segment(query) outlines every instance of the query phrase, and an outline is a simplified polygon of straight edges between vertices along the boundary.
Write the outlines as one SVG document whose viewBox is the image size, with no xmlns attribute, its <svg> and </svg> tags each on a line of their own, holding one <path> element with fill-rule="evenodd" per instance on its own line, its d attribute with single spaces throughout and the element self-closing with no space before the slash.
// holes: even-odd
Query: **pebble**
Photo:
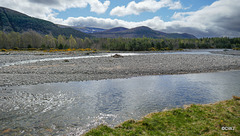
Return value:
<svg viewBox="0 0 240 136">
<path fill-rule="evenodd" d="M 155 54 L 153 55 L 125 56 L 117 59 L 114 59 L 111 57 L 89 58 L 73 59 L 67 63 L 61 60 L 55 61 L 48 61 L 25 64 L 21 65 L 17 65 L 2 67 L 0 67 L 0 86 L 5 86 L 26 85 L 46 83 L 61 82 L 77 81 L 96 80 L 106 79 L 121 78 L 127 78 L 137 76 L 167 74 L 192 73 L 206 72 L 210 72 L 228 70 L 240 70 L 240 57 L 238 56 L 223 55 L 207 54 Z M 32 59 L 41 58 L 68 57 L 65 55 L 61 55 L 57 54 L 53 55 L 30 55 L 26 54 L 5 55 L 0 55 L 0 63 L 6 63 L 15 62 L 21 60 L 28 60 Z"/>
</svg>

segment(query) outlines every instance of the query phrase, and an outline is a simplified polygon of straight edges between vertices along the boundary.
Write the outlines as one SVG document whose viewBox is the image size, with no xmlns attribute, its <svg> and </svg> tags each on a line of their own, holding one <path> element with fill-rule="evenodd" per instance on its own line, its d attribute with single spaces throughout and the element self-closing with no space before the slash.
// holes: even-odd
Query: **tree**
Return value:
<svg viewBox="0 0 240 136">
<path fill-rule="evenodd" d="M 7 39 L 7 35 L 3 32 L 1 30 L 0 35 L 0 48 L 5 48 L 6 50 L 8 46 L 7 45 L 8 40 Z"/>
<path fill-rule="evenodd" d="M 80 38 L 76 38 L 77 46 L 76 44 L 77 48 L 83 48 L 83 46 L 84 40 Z"/>
<path fill-rule="evenodd" d="M 43 42 L 43 39 L 41 35 L 35 31 L 31 30 L 28 32 L 30 32 L 32 40 L 32 47 L 35 48 L 40 48 Z"/>
<path fill-rule="evenodd" d="M 74 37 L 71 35 L 68 40 L 68 44 L 70 48 L 76 48 L 77 43 Z"/>
<path fill-rule="evenodd" d="M 30 45 L 31 47 L 33 45 L 32 36 L 30 32 L 28 30 L 27 32 L 23 32 L 21 38 L 21 42 L 22 42 L 19 48 L 26 48 Z"/>
<path fill-rule="evenodd" d="M 62 44 L 62 45 L 66 44 L 66 42 L 65 37 L 64 37 L 61 35 L 59 35 L 57 39 L 57 43 L 58 45 Z"/>
<path fill-rule="evenodd" d="M 48 48 L 55 48 L 56 43 L 57 39 L 56 41 L 52 34 L 48 34 L 50 35 L 45 35 L 44 40 L 44 44 L 47 45 Z"/>
<path fill-rule="evenodd" d="M 83 48 L 91 48 L 92 42 L 87 36 L 84 40 Z"/>
</svg>

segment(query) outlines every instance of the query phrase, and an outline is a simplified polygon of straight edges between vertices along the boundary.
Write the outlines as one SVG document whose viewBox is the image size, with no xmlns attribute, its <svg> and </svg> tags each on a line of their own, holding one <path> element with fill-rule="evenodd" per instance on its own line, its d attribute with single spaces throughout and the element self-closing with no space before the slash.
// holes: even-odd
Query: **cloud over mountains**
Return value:
<svg viewBox="0 0 240 136">
<path fill-rule="evenodd" d="M 153 29 L 161 31 L 170 32 L 178 32 L 182 33 L 187 32 L 199 37 L 225 36 L 240 36 L 240 13 L 238 10 L 240 7 L 240 3 L 235 0 L 230 1 L 228 0 L 221 0 L 215 2 L 211 5 L 205 7 L 197 11 L 193 12 L 176 12 L 172 17 L 172 21 L 165 22 L 161 18 L 157 16 L 151 19 L 139 22 L 130 22 L 118 19 L 110 19 L 91 17 L 86 17 L 70 18 L 61 21 L 65 24 L 77 26 L 88 26 L 105 28 L 109 28 L 121 26 L 129 28 L 140 26 L 147 26 Z"/>
<path fill-rule="evenodd" d="M 112 0 L 47 0 L 49 1 L 41 0 L 30 0 L 12 1 L 0 0 L 0 6 L 10 8 L 27 14 L 31 16 L 37 17 L 51 21 L 55 23 L 68 25 L 81 26 L 85 26 L 103 28 L 109 28 L 122 26 L 123 27 L 131 28 L 139 26 L 147 26 L 153 29 L 166 32 L 176 32 L 183 33 L 185 32 L 193 34 L 198 37 L 209 37 L 224 36 L 233 37 L 240 36 L 240 14 L 239 10 L 240 8 L 240 4 L 239 0 L 217 0 L 210 5 L 205 6 L 200 9 L 193 11 L 176 10 L 177 9 L 184 9 L 184 8 L 180 0 L 143 0 L 139 2 L 131 1 L 125 5 L 118 5 L 109 9 Z M 121 18 L 121 16 L 134 15 L 140 15 L 144 12 L 150 12 L 154 13 L 162 8 L 166 8 L 169 10 L 175 10 L 174 14 L 170 15 L 172 16 L 170 21 L 164 21 L 161 17 L 161 15 L 157 15 L 148 19 L 141 21 L 127 21 Z M 96 16 L 89 16 L 69 17 L 65 19 L 59 18 L 57 17 L 57 13 L 53 10 L 64 11 L 71 8 L 86 8 L 89 4 L 90 12 L 97 13 Z M 99 14 L 104 14 L 106 17 L 98 17 Z"/>
</svg>

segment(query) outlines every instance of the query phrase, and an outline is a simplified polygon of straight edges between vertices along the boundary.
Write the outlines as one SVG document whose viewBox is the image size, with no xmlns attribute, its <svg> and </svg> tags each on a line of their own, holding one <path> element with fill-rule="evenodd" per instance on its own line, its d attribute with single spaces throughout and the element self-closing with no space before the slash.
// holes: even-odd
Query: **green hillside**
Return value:
<svg viewBox="0 0 240 136">
<path fill-rule="evenodd" d="M 83 38 L 86 37 L 91 37 L 91 36 L 82 32 L 75 30 L 71 28 L 62 28 L 58 27 L 58 25 L 51 23 L 51 22 L 40 19 L 34 18 L 18 12 L 16 11 L 1 7 L 0 8 L 0 31 L 9 32 L 13 31 L 18 32 L 22 32 L 26 31 L 31 30 L 35 31 L 41 34 L 47 34 L 52 33 L 53 36 L 64 35 L 68 37 L 69 36 L 72 34 L 75 37 Z"/>
</svg>

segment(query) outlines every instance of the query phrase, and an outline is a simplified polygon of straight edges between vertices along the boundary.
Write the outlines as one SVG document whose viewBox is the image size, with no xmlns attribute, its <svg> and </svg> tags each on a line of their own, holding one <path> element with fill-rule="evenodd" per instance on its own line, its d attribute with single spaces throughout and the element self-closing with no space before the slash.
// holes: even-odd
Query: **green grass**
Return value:
<svg viewBox="0 0 240 136">
<path fill-rule="evenodd" d="M 85 136 L 116 136 L 114 135 L 121 136 L 134 136 L 139 135 L 146 136 L 151 135 L 155 136 L 168 135 L 176 136 L 183 135 L 183 136 L 190 135 L 207 135 L 216 136 L 220 135 L 239 136 L 240 134 L 240 98 L 235 96 L 233 99 L 219 102 L 214 104 L 198 105 L 191 105 L 184 109 L 180 109 L 180 108 L 162 112 L 152 113 L 146 116 L 141 120 L 138 121 L 132 120 L 125 121 L 125 122 L 114 128 L 109 127 L 104 125 L 101 125 L 85 134 Z M 234 130 L 222 130 L 222 127 L 234 127 Z"/>
</svg>

